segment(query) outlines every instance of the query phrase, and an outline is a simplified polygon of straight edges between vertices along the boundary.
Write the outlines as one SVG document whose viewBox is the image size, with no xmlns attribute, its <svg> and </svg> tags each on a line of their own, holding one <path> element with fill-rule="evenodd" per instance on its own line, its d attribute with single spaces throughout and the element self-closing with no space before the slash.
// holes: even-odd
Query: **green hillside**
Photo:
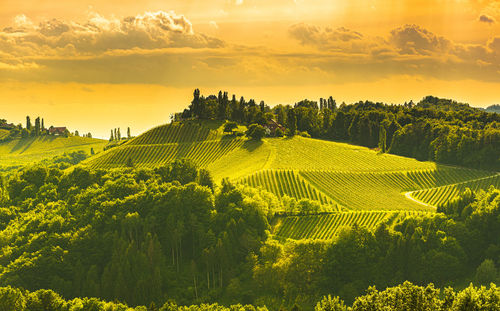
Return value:
<svg viewBox="0 0 500 311">
<path fill-rule="evenodd" d="M 82 150 L 90 153 L 91 147 L 96 152 L 102 151 L 104 147 L 108 142 L 104 140 L 84 137 L 70 137 L 40 136 L 38 137 L 33 137 L 16 139 L 0 143 L 0 167 L 14 167 L 21 166 L 56 156 L 65 153 Z"/>
<path fill-rule="evenodd" d="M 409 195 L 414 198 L 425 203 L 429 204 L 433 206 L 437 206 L 446 202 L 452 199 L 457 196 L 463 191 L 467 188 L 471 189 L 473 191 L 482 190 L 486 190 L 490 187 L 493 186 L 500 189 L 500 174 L 497 175 L 474 179 L 474 180 L 438 187 L 417 191 L 410 193 Z"/>
<path fill-rule="evenodd" d="M 411 215 L 422 214 L 426 212 L 396 212 L 374 211 L 355 211 L 353 212 L 342 212 L 327 214 L 299 216 L 278 217 L 273 225 L 273 232 L 277 237 L 296 239 L 320 239 L 325 240 L 334 238 L 345 227 L 349 227 L 355 225 L 371 229 L 375 228 L 378 224 L 384 221 L 393 222 L 396 218 L 405 217 Z"/>
<path fill-rule="evenodd" d="M 1 129 L 0 130 L 0 140 L 8 136 L 10 132 L 9 130 Z"/>
<path fill-rule="evenodd" d="M 342 143 L 296 136 L 291 138 L 266 138 L 262 141 L 252 141 L 233 135 L 224 135 L 221 122 L 211 122 L 193 121 L 191 122 L 166 124 L 152 129 L 120 146 L 110 149 L 82 163 L 93 168 L 112 168 L 123 167 L 132 163 L 134 167 L 145 167 L 152 168 L 167 164 L 177 159 L 190 159 L 200 166 L 209 170 L 217 182 L 226 177 L 233 181 L 264 189 L 280 197 L 288 196 L 298 199 L 309 199 L 344 210 L 397 211 L 434 211 L 435 202 L 410 196 L 408 192 L 449 185 L 494 175 L 490 172 L 442 165 L 389 154 L 379 153 L 368 148 Z"/>
</svg>

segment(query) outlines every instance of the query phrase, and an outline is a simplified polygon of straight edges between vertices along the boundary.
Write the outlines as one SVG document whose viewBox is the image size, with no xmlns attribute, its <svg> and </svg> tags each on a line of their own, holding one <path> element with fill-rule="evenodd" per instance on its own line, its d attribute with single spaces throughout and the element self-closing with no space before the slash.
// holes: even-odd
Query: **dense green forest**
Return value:
<svg viewBox="0 0 500 311">
<path fill-rule="evenodd" d="M 339 297 L 325 296 L 313 306 L 315 311 L 383 311 L 387 310 L 400 311 L 416 311 L 439 310 L 445 311 L 496 310 L 500 307 L 500 290 L 493 284 L 489 288 L 483 287 L 477 288 L 472 285 L 461 291 L 455 291 L 451 288 L 447 288 L 442 292 L 431 285 L 424 287 L 414 285 L 409 282 L 380 291 L 374 287 L 370 287 L 365 294 L 356 298 L 352 306 L 347 306 Z M 267 311 L 267 307 L 256 307 L 252 305 L 244 305 L 238 304 L 225 307 L 216 303 L 185 306 L 179 306 L 175 302 L 169 301 L 158 307 L 154 302 L 147 306 L 139 306 L 132 308 L 123 303 L 117 302 L 107 302 L 94 298 L 75 298 L 71 300 L 65 300 L 58 294 L 50 290 L 40 290 L 31 292 L 10 287 L 1 287 L 0 292 L 0 304 L 3 310 L 12 310 L 27 311 L 44 310 L 65 311 L 70 310 L 117 311 L 121 310 L 134 311 Z M 298 306 L 294 305 L 293 310 L 301 310 Z"/>
<path fill-rule="evenodd" d="M 338 104 L 331 96 L 327 99 L 321 98 L 319 102 L 307 100 L 303 100 L 292 105 L 278 105 L 271 108 L 262 101 L 258 104 L 252 99 L 247 101 L 242 97 L 238 100 L 234 94 L 230 100 L 227 92 L 219 92 L 218 96 L 212 95 L 205 97 L 201 95 L 199 90 L 195 90 L 193 99 L 188 109 L 176 115 L 176 119 L 180 120 L 192 118 L 230 120 L 249 125 L 254 124 L 265 125 L 270 119 L 274 119 L 286 128 L 286 133 L 277 130 L 277 135 L 303 133 L 312 137 L 350 142 L 372 148 L 378 147 L 381 151 L 428 161 L 485 169 L 500 170 L 500 114 L 491 113 L 451 100 L 428 96 L 416 104 L 411 101 L 402 105 L 390 105 L 368 101 L 351 104 Z"/>
<path fill-rule="evenodd" d="M 400 284 L 407 280 L 423 286 L 431 282 L 438 287 L 452 286 L 463 287 L 472 281 L 477 285 L 498 282 L 500 259 L 500 190 L 492 188 L 486 192 L 465 191 L 460 197 L 438 208 L 440 213 L 403 218 L 393 225 L 382 224 L 373 231 L 357 226 L 345 228 L 335 240 L 275 240 L 270 234 L 270 224 L 275 210 L 282 209 L 280 200 L 272 194 L 225 181 L 219 186 L 214 184 L 208 171 L 198 168 L 188 161 L 179 161 L 154 169 L 94 170 L 79 166 L 63 170 L 68 164 L 80 161 L 79 155 L 60 157 L 55 162 L 29 167 L 1 181 L 0 235 L 0 285 L 22 288 L 27 290 L 52 289 L 66 299 L 78 297 L 96 297 L 109 301 L 119 301 L 132 306 L 156 304 L 171 300 L 181 305 L 208 303 L 264 305 L 271 309 L 290 308 L 295 305 L 311 309 L 321 297 L 334 293 L 350 304 L 370 286 L 381 288 Z"/>
</svg>

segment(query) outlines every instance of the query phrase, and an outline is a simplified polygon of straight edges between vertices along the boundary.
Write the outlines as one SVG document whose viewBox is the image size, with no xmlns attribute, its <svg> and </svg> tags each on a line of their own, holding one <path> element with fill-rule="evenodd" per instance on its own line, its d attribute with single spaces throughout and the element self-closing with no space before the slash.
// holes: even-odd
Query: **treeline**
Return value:
<svg viewBox="0 0 500 311">
<path fill-rule="evenodd" d="M 45 124 L 44 118 L 37 117 L 34 122 L 34 125 L 32 122 L 30 116 L 26 116 L 26 121 L 25 128 L 22 124 L 14 125 L 13 123 L 9 123 L 4 119 L 0 119 L 0 129 L 8 130 L 11 133 L 1 140 L 6 141 L 13 139 L 17 137 L 25 138 L 30 137 L 35 137 L 49 135 L 56 135 L 66 137 L 68 137 L 72 135 L 76 136 L 80 136 L 80 133 L 76 129 L 74 133 L 70 133 L 66 127 L 53 127 L 55 126 L 46 127 Z M 92 134 L 90 132 L 81 135 L 82 137 L 92 138 Z"/>
<path fill-rule="evenodd" d="M 347 306 L 339 297 L 325 296 L 314 306 L 314 311 L 427 311 L 432 310 L 449 311 L 500 310 L 500 289 L 492 284 L 489 288 L 483 287 L 475 287 L 471 285 L 462 291 L 455 291 L 451 288 L 446 288 L 442 293 L 431 284 L 425 287 L 414 285 L 408 281 L 403 284 L 380 291 L 373 287 L 368 288 L 365 295 L 356 298 L 352 306 Z M 147 306 L 139 306 L 132 308 L 123 303 L 117 302 L 106 302 L 96 298 L 75 298 L 71 300 L 66 300 L 52 290 L 40 290 L 33 292 L 10 287 L 1 287 L 0 292 L 0 304 L 4 310 L 27 311 L 36 311 L 40 310 L 53 311 L 85 310 L 102 311 L 183 311 L 267 311 L 267 307 L 256 307 L 252 305 L 244 305 L 238 304 L 227 307 L 217 304 L 208 304 L 180 306 L 170 300 L 158 308 L 154 302 Z M 296 304 L 291 310 L 301 310 Z"/>
<path fill-rule="evenodd" d="M 182 304 L 196 304 L 210 302 L 265 305 L 273 309 L 298 305 L 305 308 L 312 305 L 324 295 L 335 293 L 350 303 L 370 285 L 385 288 L 408 280 L 420 285 L 432 282 L 440 287 L 472 282 L 485 285 L 498 281 L 500 260 L 500 190 L 496 189 L 478 193 L 466 192 L 459 198 L 439 208 L 440 213 L 398 219 L 392 226 L 382 225 L 372 232 L 359 227 L 346 228 L 334 241 L 277 241 L 269 238 L 270 224 L 275 210 L 284 210 L 281 202 L 273 195 L 264 191 L 232 185 L 227 180 L 217 187 L 206 170 L 196 168 L 191 162 L 177 161 L 167 166 L 154 169 L 93 170 L 78 166 L 65 172 L 55 164 L 27 168 L 8 178 L 0 179 L 0 286 L 13 286 L 29 290 L 52 289 L 68 299 L 76 297 L 97 297 L 110 301 L 118 300 L 133 305 L 161 304 L 171 298 Z"/>
<path fill-rule="evenodd" d="M 312 137 L 350 142 L 371 148 L 379 148 L 381 151 L 414 158 L 470 167 L 496 170 L 500 169 L 500 115 L 483 111 L 455 101 L 428 96 L 418 103 L 409 102 L 402 105 L 390 105 L 368 101 L 347 105 L 343 103 L 339 106 L 331 96 L 327 99 L 320 98 L 319 102 L 306 100 L 290 105 L 278 105 L 271 108 L 262 101 L 258 104 L 251 98 L 248 102 L 242 97 L 238 100 L 234 94 L 230 100 L 227 92 L 219 92 L 218 96 L 212 95 L 204 97 L 197 88 L 189 108 L 174 116 L 178 120 L 193 118 L 229 120 L 249 125 L 254 124 L 266 125 L 272 118 L 286 128 L 286 134 L 290 136 L 301 132 Z"/>
</svg>

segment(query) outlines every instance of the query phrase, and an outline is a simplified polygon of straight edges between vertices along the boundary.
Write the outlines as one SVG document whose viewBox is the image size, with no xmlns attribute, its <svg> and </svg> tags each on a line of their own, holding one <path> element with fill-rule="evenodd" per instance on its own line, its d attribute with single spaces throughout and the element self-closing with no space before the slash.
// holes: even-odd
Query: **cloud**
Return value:
<svg viewBox="0 0 500 311">
<path fill-rule="evenodd" d="M 494 18 L 488 15 L 484 14 L 482 14 L 483 15 L 480 15 L 479 20 L 480 22 L 489 23 L 487 24 L 492 24 L 496 22 Z"/>
<path fill-rule="evenodd" d="M 451 42 L 447 39 L 441 36 L 438 36 L 427 30 L 416 25 L 405 25 L 391 31 L 389 38 L 389 42 L 403 54 L 411 54 L 428 55 L 432 53 L 447 53 L 451 47 Z"/>
<path fill-rule="evenodd" d="M 457 43 L 443 36 L 438 35 L 418 25 L 404 25 L 394 29 L 385 37 L 372 37 L 344 28 L 330 29 L 302 23 L 294 25 L 289 28 L 289 34 L 302 45 L 315 47 L 318 51 L 318 55 L 310 55 L 307 59 L 316 61 L 316 66 L 325 70 L 339 71 L 343 69 L 350 74 L 355 74 L 361 71 L 355 63 L 363 65 L 368 76 L 377 75 L 381 77 L 387 75 L 404 74 L 429 76 L 442 79 L 474 79 L 486 81 L 500 81 L 500 38 L 494 38 L 483 44 L 471 44 Z"/>
<path fill-rule="evenodd" d="M 76 56 L 87 55 L 95 55 L 114 50 L 127 50 L 137 48 L 148 50 L 177 47 L 202 48 L 218 48 L 224 46 L 224 41 L 195 32 L 191 23 L 186 17 L 170 12 L 158 11 L 127 17 L 120 20 L 115 18 L 106 18 L 96 13 L 91 13 L 84 23 L 70 22 L 56 19 L 46 20 L 36 26 L 24 15 L 16 16 L 14 26 L 4 28 L 0 33 L 0 52 L 5 52 L 15 56 L 56 56 L 72 54 Z"/>
<path fill-rule="evenodd" d="M 353 31 L 346 28 L 342 27 L 336 29 L 328 28 L 322 28 L 317 26 L 311 25 L 304 23 L 300 23 L 293 25 L 289 28 L 289 34 L 294 38 L 298 40 L 303 45 L 310 45 L 323 46 L 327 47 L 336 45 L 340 42 L 347 42 L 355 40 L 363 40 L 363 35 L 358 32 Z"/>
<path fill-rule="evenodd" d="M 218 24 L 214 21 L 210 21 L 209 24 L 212 28 L 216 29 L 220 29 L 219 28 Z"/>
</svg>

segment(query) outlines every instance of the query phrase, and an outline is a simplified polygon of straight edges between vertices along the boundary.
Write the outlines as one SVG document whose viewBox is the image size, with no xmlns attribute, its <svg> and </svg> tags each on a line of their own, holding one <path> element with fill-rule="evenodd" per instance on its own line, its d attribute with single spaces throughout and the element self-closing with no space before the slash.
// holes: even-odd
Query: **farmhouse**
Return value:
<svg viewBox="0 0 500 311">
<path fill-rule="evenodd" d="M 66 131 L 67 133 L 67 128 L 65 127 L 55 127 L 51 126 L 49 129 L 49 134 L 52 135 L 65 135 Z"/>
<path fill-rule="evenodd" d="M 273 119 L 270 119 L 264 126 L 265 130 L 266 128 L 266 133 L 269 135 L 273 135 L 273 137 L 276 133 L 276 130 L 279 129 L 283 132 L 285 132 L 285 128 L 283 126 Z"/>
</svg>

